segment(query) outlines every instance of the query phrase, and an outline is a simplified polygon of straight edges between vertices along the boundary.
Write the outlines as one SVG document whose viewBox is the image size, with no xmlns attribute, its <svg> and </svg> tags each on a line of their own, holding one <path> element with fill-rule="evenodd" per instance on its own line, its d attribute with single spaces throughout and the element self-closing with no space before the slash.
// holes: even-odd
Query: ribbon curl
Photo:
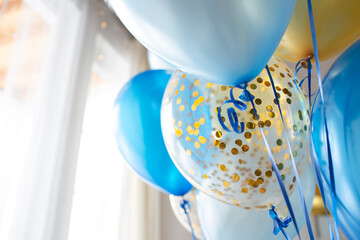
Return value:
<svg viewBox="0 0 360 240">
<path fill-rule="evenodd" d="M 230 129 L 225 125 L 221 115 L 221 108 L 226 104 L 232 103 L 235 107 L 241 111 L 245 111 L 247 109 L 247 105 L 243 102 L 247 102 L 253 100 L 254 98 L 246 88 L 248 84 L 244 84 L 236 85 L 235 87 L 231 88 L 230 93 L 230 100 L 224 101 L 222 105 L 218 108 L 217 114 L 218 120 L 221 126 L 225 131 L 230 132 L 234 131 L 239 134 L 240 133 L 244 132 L 245 128 L 245 123 L 243 122 L 239 122 L 235 109 L 231 107 L 227 109 L 228 118 L 232 129 Z M 241 94 L 238 98 L 239 98 L 239 100 L 235 100 L 233 92 L 234 88 L 242 89 L 243 90 Z"/>
</svg>

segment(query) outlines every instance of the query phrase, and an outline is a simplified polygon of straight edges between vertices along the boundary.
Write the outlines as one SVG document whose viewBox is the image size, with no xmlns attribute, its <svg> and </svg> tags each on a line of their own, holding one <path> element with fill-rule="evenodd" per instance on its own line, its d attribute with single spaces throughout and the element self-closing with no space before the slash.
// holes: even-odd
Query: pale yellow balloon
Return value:
<svg viewBox="0 0 360 240">
<path fill-rule="evenodd" d="M 319 54 L 320 61 L 328 59 L 342 52 L 360 37 L 360 0 L 313 0 L 312 3 Z M 313 55 L 313 50 L 312 39 L 310 29 L 307 0 L 298 0 L 292 18 L 286 31 L 275 53 L 275 55 L 291 62 L 296 62 L 303 58 Z"/>
</svg>

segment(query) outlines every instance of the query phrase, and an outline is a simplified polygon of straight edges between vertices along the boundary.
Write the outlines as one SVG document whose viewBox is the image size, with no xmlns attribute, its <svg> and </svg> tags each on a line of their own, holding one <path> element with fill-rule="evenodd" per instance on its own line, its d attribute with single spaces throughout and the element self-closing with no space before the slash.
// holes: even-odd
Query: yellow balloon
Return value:
<svg viewBox="0 0 360 240">
<path fill-rule="evenodd" d="M 360 13 L 359 15 L 360 4 L 360 0 L 313 0 L 312 3 L 318 48 L 320 61 L 328 59 L 340 53 L 357 40 L 360 36 Z M 313 55 L 312 37 L 311 36 L 307 0 L 298 0 L 292 18 L 286 31 L 275 53 L 275 55 L 291 62 L 296 62 L 303 58 Z"/>
</svg>

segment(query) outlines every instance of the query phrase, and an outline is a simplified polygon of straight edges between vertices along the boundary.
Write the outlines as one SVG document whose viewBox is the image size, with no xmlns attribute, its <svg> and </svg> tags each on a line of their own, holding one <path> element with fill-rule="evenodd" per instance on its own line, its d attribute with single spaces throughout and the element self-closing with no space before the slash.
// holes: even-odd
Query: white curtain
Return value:
<svg viewBox="0 0 360 240">
<path fill-rule="evenodd" d="M 0 5 L 0 126 L 0 239 L 32 240 L 65 239 L 130 239 L 134 240 L 159 239 L 159 194 L 145 185 L 125 167 L 113 141 L 110 124 L 112 104 L 121 85 L 136 73 L 147 68 L 145 51 L 139 43 L 134 40 L 101 1 L 79 0 L 3 0 Z"/>
</svg>

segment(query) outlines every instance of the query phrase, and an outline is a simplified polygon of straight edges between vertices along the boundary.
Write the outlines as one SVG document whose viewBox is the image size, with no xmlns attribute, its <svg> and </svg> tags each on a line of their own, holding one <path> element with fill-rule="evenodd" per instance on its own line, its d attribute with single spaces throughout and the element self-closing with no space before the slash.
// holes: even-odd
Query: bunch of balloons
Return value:
<svg viewBox="0 0 360 240">
<path fill-rule="evenodd" d="M 116 123 L 115 136 L 118 147 L 129 166 L 150 185 L 169 195 L 173 211 L 181 223 L 192 233 L 194 238 L 213 240 L 222 239 L 233 239 L 240 235 L 248 239 L 279 239 L 274 235 L 281 231 L 288 240 L 299 235 L 295 219 L 289 219 L 288 214 L 294 212 L 299 226 L 307 222 L 309 236 L 313 239 L 308 213 L 314 194 L 315 180 L 309 161 L 311 156 L 320 189 L 334 219 L 349 238 L 354 239 L 360 235 L 360 182 L 357 177 L 357 170 L 360 166 L 360 149 L 359 134 L 360 112 L 357 107 L 360 85 L 357 69 L 360 65 L 360 40 L 354 44 L 360 36 L 360 2 L 356 0 L 313 1 L 307 0 L 197 0 L 112 0 L 111 4 L 124 24 L 139 41 L 152 52 L 148 58 L 152 61 L 158 57 L 167 62 L 161 66 L 178 70 L 148 70 L 134 77 L 121 89 L 114 105 Z M 311 87 L 311 61 L 315 60 L 318 72 L 320 92 L 316 98 L 312 110 L 300 84 L 296 79 L 298 68 L 294 74 L 281 58 L 300 64 L 307 58 L 307 64 L 301 66 L 308 69 L 308 80 Z M 352 44 L 353 45 L 340 56 L 328 73 L 322 86 L 320 76 L 319 62 L 339 54 Z"/>
</svg>

